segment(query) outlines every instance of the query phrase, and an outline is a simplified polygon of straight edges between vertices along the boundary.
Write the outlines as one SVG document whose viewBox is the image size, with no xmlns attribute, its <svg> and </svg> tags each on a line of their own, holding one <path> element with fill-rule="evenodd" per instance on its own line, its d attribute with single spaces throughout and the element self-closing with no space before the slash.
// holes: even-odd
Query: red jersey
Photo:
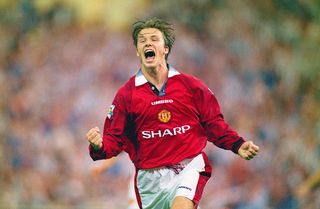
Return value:
<svg viewBox="0 0 320 209">
<path fill-rule="evenodd" d="M 216 98 L 209 88 L 196 78 L 186 74 L 180 73 L 170 66 L 167 80 L 162 90 L 157 94 L 151 89 L 155 86 L 150 85 L 140 70 L 135 76 L 131 77 L 129 81 L 118 91 L 109 110 L 104 129 L 103 138 L 103 148 L 99 151 L 93 151 L 90 146 L 90 155 L 95 160 L 109 158 L 118 154 L 123 150 L 127 152 L 137 168 L 146 169 L 174 165 L 185 159 L 194 157 L 200 153 L 206 145 L 207 141 L 213 142 L 217 146 L 224 149 L 231 150 L 236 153 L 244 141 L 224 120 L 223 116 Z"/>
</svg>

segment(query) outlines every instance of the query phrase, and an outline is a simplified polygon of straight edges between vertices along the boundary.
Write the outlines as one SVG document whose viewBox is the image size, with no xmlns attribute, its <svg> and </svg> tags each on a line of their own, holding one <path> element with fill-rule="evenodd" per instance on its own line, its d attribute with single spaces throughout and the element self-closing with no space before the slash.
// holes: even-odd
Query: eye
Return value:
<svg viewBox="0 0 320 209">
<path fill-rule="evenodd" d="M 154 36 L 150 39 L 153 41 L 158 41 L 159 40 L 158 37 Z"/>
</svg>

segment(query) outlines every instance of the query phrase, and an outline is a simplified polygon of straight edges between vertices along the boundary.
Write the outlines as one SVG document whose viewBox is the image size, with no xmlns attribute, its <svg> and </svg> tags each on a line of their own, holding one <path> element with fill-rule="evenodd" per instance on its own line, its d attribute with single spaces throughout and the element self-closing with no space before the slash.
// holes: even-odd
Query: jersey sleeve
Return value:
<svg viewBox="0 0 320 209">
<path fill-rule="evenodd" d="M 225 121 L 223 115 L 220 110 L 220 107 L 216 98 L 212 91 L 204 84 L 200 81 L 196 80 L 197 85 L 194 91 L 195 102 L 199 113 L 200 121 L 203 127 L 208 138 L 208 141 L 213 142 L 217 146 L 221 148 L 233 151 L 234 153 L 238 153 L 239 147 L 246 141 L 241 137 L 239 136 L 237 132 L 232 129 Z"/>
<path fill-rule="evenodd" d="M 113 102 L 108 111 L 107 116 L 105 120 L 103 134 L 103 147 L 99 150 L 94 150 L 90 144 L 89 147 L 89 151 L 90 155 L 93 160 L 107 159 L 117 155 L 124 149 L 123 135 L 126 122 L 126 109 L 125 105 L 126 103 L 125 98 L 122 94 L 118 92 Z"/>
</svg>

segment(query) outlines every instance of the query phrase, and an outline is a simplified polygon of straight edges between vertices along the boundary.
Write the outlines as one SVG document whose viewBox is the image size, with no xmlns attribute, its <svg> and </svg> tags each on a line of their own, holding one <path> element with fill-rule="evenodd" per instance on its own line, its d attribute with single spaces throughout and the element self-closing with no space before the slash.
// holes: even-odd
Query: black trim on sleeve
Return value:
<svg viewBox="0 0 320 209">
<path fill-rule="evenodd" d="M 245 141 L 241 136 L 239 139 L 239 140 L 234 143 L 232 147 L 232 152 L 235 152 L 233 153 L 238 154 L 238 151 L 241 146 Z"/>
<path fill-rule="evenodd" d="M 97 150 L 94 149 L 90 143 L 89 145 L 89 149 L 91 158 L 95 161 L 97 160 L 106 159 L 106 154 L 103 148 L 103 147 Z"/>
</svg>

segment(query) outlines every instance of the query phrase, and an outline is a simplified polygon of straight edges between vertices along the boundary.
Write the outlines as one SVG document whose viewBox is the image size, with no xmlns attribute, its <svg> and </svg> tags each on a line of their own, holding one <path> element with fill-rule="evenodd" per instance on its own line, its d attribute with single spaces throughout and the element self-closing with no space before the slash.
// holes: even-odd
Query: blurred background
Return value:
<svg viewBox="0 0 320 209">
<path fill-rule="evenodd" d="M 244 161 L 232 153 L 208 144 L 207 152 L 215 170 L 204 192 L 200 209 L 320 209 L 320 162 L 320 2 L 315 0 L 267 0 L 263 1 L 245 0 L 179 0 L 175 1 L 137 0 L 0 0 L 0 7 L 0 208 L 8 209 L 25 208 L 71 208 L 126 209 L 127 186 L 133 172 L 133 168 L 126 153 L 122 154 L 111 168 L 100 175 L 94 175 L 92 169 L 101 163 L 92 161 L 88 154 L 85 134 L 93 125 L 102 128 L 109 107 L 117 90 L 138 70 L 139 64 L 131 36 L 131 26 L 134 21 L 156 16 L 172 22 L 176 31 L 176 41 L 168 62 L 180 71 L 199 77 L 212 89 L 219 101 L 226 120 L 242 136 L 255 142 L 261 149 L 260 155 L 251 161 Z"/>
</svg>

